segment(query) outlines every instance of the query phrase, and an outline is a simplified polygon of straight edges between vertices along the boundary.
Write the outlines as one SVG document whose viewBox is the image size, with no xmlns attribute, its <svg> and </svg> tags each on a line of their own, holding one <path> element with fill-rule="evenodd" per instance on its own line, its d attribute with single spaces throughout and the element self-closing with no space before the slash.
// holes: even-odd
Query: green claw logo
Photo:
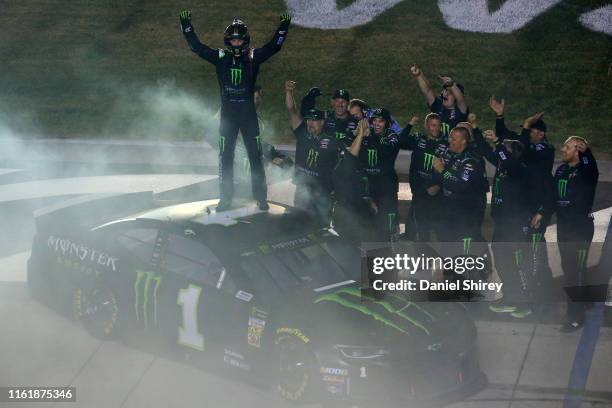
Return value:
<svg viewBox="0 0 612 408">
<path fill-rule="evenodd" d="M 515 265 L 518 267 L 523 264 L 523 251 L 520 249 L 519 249 L 514 252 L 515 261 Z"/>
<path fill-rule="evenodd" d="M 470 237 L 465 237 L 464 239 L 463 237 L 464 253 L 465 254 L 469 254 L 471 245 L 472 238 Z"/>
<path fill-rule="evenodd" d="M 162 277 L 159 273 L 153 272 L 147 272 L 138 270 L 136 273 L 136 279 L 134 285 L 134 307 L 136 319 L 138 321 L 143 321 L 145 328 L 148 328 L 149 322 L 149 294 L 152 290 L 153 304 L 153 323 L 156 328 L 157 326 L 157 299 L 158 291 L 162 281 Z M 153 289 L 151 289 L 151 284 L 155 282 Z M 144 277 L 144 285 L 141 284 Z M 142 309 L 142 314 L 140 313 Z"/>
<path fill-rule="evenodd" d="M 225 141 L 225 137 L 224 136 L 220 136 L 219 141 L 219 149 L 222 154 L 224 150 Z"/>
<path fill-rule="evenodd" d="M 443 136 L 448 136 L 450 132 L 450 125 L 447 123 L 441 123 L 441 132 Z"/>
<path fill-rule="evenodd" d="M 230 69 L 231 73 L 231 81 L 234 86 L 235 86 L 239 85 L 242 81 L 242 69 L 240 68 L 232 68 Z"/>
<path fill-rule="evenodd" d="M 433 160 L 435 156 L 434 155 L 429 153 L 425 153 L 424 156 L 424 160 L 423 167 L 425 171 L 431 171 L 433 166 Z"/>
<path fill-rule="evenodd" d="M 335 132 L 335 135 L 336 139 L 340 140 L 341 139 L 345 138 L 345 133 L 343 132 Z"/>
<path fill-rule="evenodd" d="M 561 179 L 559 180 L 558 181 L 558 193 L 560 198 L 565 198 L 567 193 L 567 188 L 568 180 L 566 179 Z"/>
<path fill-rule="evenodd" d="M 311 148 L 308 153 L 307 160 L 307 164 L 309 167 L 313 167 L 317 164 L 319 153 L 319 152 L 312 148 Z"/>
<path fill-rule="evenodd" d="M 539 247 L 538 243 L 542 241 L 543 237 L 543 233 L 536 233 L 532 234 L 532 250 L 537 253 L 537 250 Z"/>
<path fill-rule="evenodd" d="M 377 149 L 368 149 L 368 165 L 369 167 L 373 167 L 377 165 L 378 161 L 378 153 Z"/>
<path fill-rule="evenodd" d="M 584 268 L 586 265 L 587 256 L 587 252 L 586 249 L 582 249 L 577 251 L 577 260 L 578 268 Z"/>
</svg>

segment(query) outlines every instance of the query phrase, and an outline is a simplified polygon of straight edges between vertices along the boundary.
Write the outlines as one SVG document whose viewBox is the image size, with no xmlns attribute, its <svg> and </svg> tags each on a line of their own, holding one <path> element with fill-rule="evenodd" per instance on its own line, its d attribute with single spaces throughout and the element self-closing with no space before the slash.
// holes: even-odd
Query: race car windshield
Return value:
<svg viewBox="0 0 612 408">
<path fill-rule="evenodd" d="M 360 260 L 358 251 L 352 248 L 336 242 L 325 242 L 327 243 L 312 245 L 287 251 L 278 251 L 273 253 L 252 258 L 243 263 L 243 267 L 253 282 L 261 283 L 265 281 L 276 287 L 264 289 L 266 293 L 277 290 L 282 291 L 299 287 L 311 289 L 349 280 L 359 281 L 360 271 L 359 264 Z"/>
</svg>

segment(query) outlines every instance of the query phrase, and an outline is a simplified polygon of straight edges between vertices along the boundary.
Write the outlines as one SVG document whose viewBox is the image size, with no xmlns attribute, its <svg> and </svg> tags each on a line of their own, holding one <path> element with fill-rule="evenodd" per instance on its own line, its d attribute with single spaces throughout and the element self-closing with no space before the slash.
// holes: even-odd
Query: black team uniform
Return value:
<svg viewBox="0 0 612 408">
<path fill-rule="evenodd" d="M 440 239 L 442 225 L 439 214 L 443 211 L 442 204 L 443 198 L 441 190 L 431 196 L 426 189 L 440 184 L 438 176 L 433 169 L 433 161 L 435 157 L 441 157 L 445 155 L 448 147 L 447 141 L 443 138 L 442 134 L 436 139 L 420 133 L 410 134 L 412 127 L 409 123 L 401 132 L 400 137 L 402 147 L 412 151 L 411 161 L 409 173 L 409 181 L 412 193 L 412 199 L 407 226 L 411 225 L 415 231 L 406 231 L 406 236 L 422 242 L 430 242 L 434 240 L 433 234 L 436 239 Z"/>
<path fill-rule="evenodd" d="M 561 256 L 561 261 L 566 283 L 566 290 L 569 297 L 567 314 L 568 322 L 576 322 L 575 328 L 580 327 L 584 321 L 585 303 L 588 297 L 586 286 L 589 282 L 586 275 L 588 254 L 594 231 L 594 221 L 591 213 L 599 174 L 597 165 L 591 150 L 587 149 L 584 153 L 580 153 L 580 162 L 574 167 L 566 163 L 559 166 L 555 172 L 553 184 L 554 204 L 549 207 L 544 215 L 549 217 L 555 211 L 557 215 L 557 239 Z"/>
<path fill-rule="evenodd" d="M 499 140 L 492 149 L 483 138 L 480 132 L 475 132 L 475 139 L 478 149 L 490 163 L 496 167 L 493 183 L 491 203 L 491 215 L 494 221 L 494 227 L 492 245 L 495 257 L 496 268 L 504 284 L 504 303 L 518 303 L 528 301 L 528 294 L 530 279 L 530 274 L 525 268 L 525 257 L 528 256 L 526 235 L 529 216 L 529 211 L 527 199 L 527 181 L 529 174 L 523 159 L 524 148 L 523 144 L 517 141 L 511 142 L 511 151 L 507 148 L 505 143 Z M 514 306 L 511 310 L 498 310 L 515 312 Z"/>
<path fill-rule="evenodd" d="M 481 235 L 479 219 L 479 204 L 482 175 L 481 160 L 472 153 L 468 147 L 462 153 L 455 153 L 448 150 L 443 157 L 445 167 L 442 173 L 437 175 L 442 186 L 443 200 L 442 220 L 444 224 L 441 240 L 447 242 L 462 242 L 463 254 L 472 254 L 472 245 Z"/>
<path fill-rule="evenodd" d="M 247 150 L 251 168 L 251 179 L 253 195 L 262 209 L 267 209 L 267 188 L 262 159 L 258 120 L 253 98 L 254 89 L 260 65 L 280 50 L 288 31 L 290 19 L 286 14 L 281 17 L 281 22 L 272 39 L 261 48 L 249 48 L 249 36 L 246 26 L 240 20 L 236 20 L 225 30 L 225 39 L 226 49 L 213 49 L 200 42 L 194 31 L 189 14 L 181 13 L 181 29 L 191 50 L 198 55 L 215 66 L 221 94 L 221 106 L 219 150 L 220 186 L 221 201 L 218 208 L 228 208 L 233 196 L 233 173 L 234 151 L 238 132 L 242 132 L 244 144 Z M 242 47 L 231 47 L 231 40 L 234 39 L 241 39 L 245 42 Z"/>
<path fill-rule="evenodd" d="M 329 110 L 326 114 L 324 131 L 330 135 L 334 135 L 337 140 L 342 142 L 346 146 L 350 146 L 355 136 L 355 131 L 357 126 L 357 122 L 347 111 L 347 116 L 343 118 L 338 118 L 333 110 Z M 311 88 L 308 93 L 302 100 L 301 105 L 301 114 L 303 115 L 308 111 L 315 108 L 316 101 L 316 97 L 321 95 L 318 88 Z M 339 89 L 334 92 L 331 99 L 342 98 L 348 102 L 350 101 L 350 94 L 347 90 Z"/>
<path fill-rule="evenodd" d="M 294 201 L 295 206 L 305 210 L 316 216 L 324 224 L 329 224 L 332 205 L 332 194 L 333 188 L 332 173 L 338 162 L 339 152 L 339 145 L 335 138 L 323 132 L 317 136 L 310 134 L 306 125 L 305 120 L 309 119 L 322 120 L 325 112 L 314 110 L 307 112 L 304 120 L 294 131 L 296 142 L 295 172 L 292 180 L 296 186 Z"/>
<path fill-rule="evenodd" d="M 367 178 L 366 191 L 378 207 L 378 212 L 374 221 L 376 226 L 373 234 L 368 238 L 372 241 L 387 241 L 396 239 L 398 232 L 398 197 L 399 183 L 397 174 L 395 170 L 395 162 L 401 146 L 399 136 L 387 127 L 382 134 L 376 134 L 371 128 L 369 136 L 363 138 L 359 154 L 359 158 Z M 387 120 L 388 125 L 391 120 L 390 113 L 385 109 L 377 109 L 371 118 L 379 117 Z"/>
<path fill-rule="evenodd" d="M 466 122 L 469 114 L 469 107 L 465 113 L 461 112 L 456 103 L 451 109 L 444 107 L 443 102 L 442 93 L 441 95 L 436 96 L 433 102 L 429 107 L 431 112 L 438 114 L 441 118 L 442 122 L 442 127 L 441 132 L 443 137 L 447 139 L 450 134 L 450 132 L 459 122 Z M 463 94 L 464 89 L 462 85 L 458 84 L 457 85 Z"/>
<path fill-rule="evenodd" d="M 524 145 L 525 149 L 523 156 L 529 177 L 527 179 L 527 201 L 529 212 L 529 218 L 538 213 L 543 214 L 545 207 L 549 207 L 553 201 L 552 180 L 552 171 L 554 163 L 554 146 L 545 139 L 536 144 L 530 142 L 530 129 L 522 129 L 520 135 L 506 127 L 503 115 L 496 118 L 496 133 L 499 139 L 517 139 Z M 549 266 L 545 238 L 545 233 L 550 221 L 550 216 L 545 216 L 538 229 L 529 228 L 527 239 L 530 243 L 530 252 L 527 258 L 533 264 L 529 267 L 531 271 L 533 283 L 544 296 L 552 284 L 552 273 Z M 542 120 L 532 126 L 546 132 L 546 125 Z"/>
</svg>

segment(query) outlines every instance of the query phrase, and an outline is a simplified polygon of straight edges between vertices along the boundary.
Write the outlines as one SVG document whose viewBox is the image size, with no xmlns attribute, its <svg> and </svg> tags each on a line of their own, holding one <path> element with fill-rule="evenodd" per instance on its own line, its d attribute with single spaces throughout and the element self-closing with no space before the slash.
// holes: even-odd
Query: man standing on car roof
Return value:
<svg viewBox="0 0 612 408">
<path fill-rule="evenodd" d="M 545 235 L 550 218 L 542 218 L 537 216 L 543 214 L 544 207 L 550 207 L 553 200 L 552 173 L 555 152 L 554 146 L 548 141 L 546 133 L 547 126 L 543 119 L 543 111 L 525 119 L 520 135 L 506 127 L 504 118 L 505 100 L 498 101 L 492 96 L 489 102 L 490 107 L 496 114 L 496 125 L 495 134 L 501 139 L 517 139 L 525 146 L 524 159 L 528 175 L 526 182 L 527 200 L 529 211 L 529 229 L 527 238 L 531 245 L 531 253 L 526 259 L 532 260 L 531 272 L 535 288 L 541 295 L 545 295 L 552 283 L 552 274 L 548 262 Z"/>
<path fill-rule="evenodd" d="M 464 95 L 464 87 L 451 79 L 450 77 L 444 76 L 439 77 L 443 83 L 443 91 L 436 97 L 422 71 L 417 65 L 413 65 L 410 69 L 411 73 L 416 80 L 431 112 L 436 113 L 442 118 L 442 133 L 443 137 L 448 138 L 450 134 L 450 130 L 454 128 L 458 123 L 467 121 L 469 110 Z"/>
<path fill-rule="evenodd" d="M 324 129 L 325 112 L 310 108 L 301 118 L 296 108 L 294 98 L 295 81 L 285 81 L 285 106 L 290 118 L 291 126 L 296 138 L 295 169 L 293 181 L 296 186 L 294 201 L 294 205 L 307 211 L 314 215 L 325 225 L 329 224 L 332 205 L 332 193 L 334 185 L 332 179 L 332 173 L 338 161 L 339 153 L 339 143 L 334 136 L 326 133 Z"/>
<path fill-rule="evenodd" d="M 280 16 L 280 24 L 272 39 L 261 48 L 250 48 L 250 36 L 247 26 L 237 18 L 226 28 L 224 35 L 225 49 L 213 49 L 200 42 L 194 31 L 190 11 L 182 11 L 180 15 L 181 30 L 192 51 L 215 66 L 221 93 L 221 116 L 219 145 L 220 149 L 219 163 L 220 169 L 220 200 L 217 210 L 222 211 L 230 208 L 233 195 L 233 172 L 234 150 L 238 133 L 242 132 L 244 143 L 248 153 L 251 166 L 251 179 L 253 195 L 261 210 L 268 210 L 266 181 L 262 160 L 258 121 L 253 98 L 255 85 L 260 65 L 280 50 L 286 37 L 291 19 L 290 15 L 286 13 Z"/>
<path fill-rule="evenodd" d="M 541 220 L 549 219 L 553 212 L 557 214 L 557 238 L 569 300 L 568 300 L 566 320 L 560 331 L 569 332 L 582 328 L 584 322 L 585 306 L 588 299 L 587 286 L 589 281 L 587 275 L 587 264 L 588 254 L 594 233 L 594 220 L 591 212 L 599 175 L 597 163 L 585 139 L 577 136 L 570 136 L 566 141 L 561 149 L 563 162 L 556 170 L 553 181 L 554 202 L 542 213 L 538 213 L 534 218 L 535 227 Z"/>
</svg>

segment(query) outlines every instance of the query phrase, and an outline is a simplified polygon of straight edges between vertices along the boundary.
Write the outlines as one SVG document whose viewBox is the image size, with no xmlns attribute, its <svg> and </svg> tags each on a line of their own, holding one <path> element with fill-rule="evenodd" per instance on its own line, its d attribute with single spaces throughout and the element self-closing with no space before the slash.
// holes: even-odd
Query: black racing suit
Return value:
<svg viewBox="0 0 612 408">
<path fill-rule="evenodd" d="M 339 145 L 334 136 L 330 136 L 325 133 L 316 136 L 309 133 L 306 125 L 303 121 L 294 131 L 296 142 L 295 171 L 293 181 L 296 186 L 294 201 L 294 205 L 307 211 L 314 215 L 324 224 L 329 224 L 332 205 L 332 197 L 333 188 L 332 173 L 338 161 L 339 153 Z"/>
<path fill-rule="evenodd" d="M 494 221 L 494 229 L 492 243 L 492 247 L 495 257 L 495 265 L 503 283 L 504 301 L 509 302 L 527 302 L 531 275 L 525 266 L 531 265 L 525 262 L 525 257 L 529 255 L 526 237 L 529 214 L 527 199 L 527 179 L 529 175 L 525 164 L 522 158 L 507 150 L 504 144 L 499 141 L 492 149 L 483 139 L 479 131 L 474 135 L 478 149 L 490 163 L 496 167 L 493 183 L 491 205 L 491 215 Z"/>
<path fill-rule="evenodd" d="M 437 96 L 429 107 L 432 112 L 440 115 L 442 123 L 442 136 L 447 139 L 450 134 L 450 132 L 459 122 L 466 122 L 469 114 L 469 107 L 465 113 L 461 112 L 456 103 L 451 109 L 444 107 L 442 96 Z"/>
<path fill-rule="evenodd" d="M 401 145 L 399 136 L 387 128 L 382 134 L 376 134 L 372 129 L 369 136 L 363 138 L 359 154 L 359 158 L 367 178 L 367 185 L 366 190 L 378 208 L 378 212 L 375 220 L 376 228 L 370 238 L 371 242 L 396 240 L 398 232 L 398 197 L 399 183 L 397 174 L 394 167 Z"/>
<path fill-rule="evenodd" d="M 435 139 L 420 133 L 410 134 L 412 126 L 408 124 L 401 132 L 400 139 L 404 142 L 402 147 L 412 151 L 411 161 L 409 173 L 409 181 L 412 193 L 412 200 L 406 227 L 406 237 L 423 242 L 431 242 L 435 238 L 440 240 L 442 224 L 439 216 L 442 211 L 442 202 L 443 198 L 441 189 L 434 193 L 428 192 L 428 188 L 435 186 L 441 187 L 439 179 L 433 169 L 434 158 L 444 156 L 448 147 L 447 141 L 441 136 Z M 414 231 L 409 231 L 410 227 Z"/>
<path fill-rule="evenodd" d="M 474 254 L 472 243 L 480 238 L 479 209 L 479 203 L 482 174 L 481 162 L 478 157 L 474 156 L 470 150 L 466 148 L 462 153 L 456 153 L 449 151 L 443 156 L 445 167 L 441 174 L 437 173 L 442 187 L 443 199 L 442 203 L 443 207 L 442 217 L 443 225 L 441 240 L 447 242 L 462 242 L 462 254 Z"/>
<path fill-rule="evenodd" d="M 550 207 L 553 199 L 552 184 L 552 171 L 554 163 L 554 147 L 545 139 L 539 143 L 531 143 L 529 135 L 530 129 L 523 129 L 520 135 L 506 128 L 503 116 L 496 119 L 496 134 L 501 139 L 518 139 L 525 147 L 524 160 L 529 176 L 527 180 L 527 200 L 530 218 L 536 214 L 544 212 L 544 208 Z M 549 266 L 546 246 L 545 233 L 551 218 L 546 215 L 538 228 L 529 228 L 527 239 L 531 243 L 529 256 L 525 257 L 532 263 L 530 268 L 534 285 L 545 291 L 552 284 L 552 273 Z"/>
<path fill-rule="evenodd" d="M 221 111 L 219 148 L 220 152 L 219 163 L 221 200 L 231 200 L 233 195 L 233 170 L 234 152 L 238 131 L 242 132 L 244 144 L 247 150 L 251 167 L 251 177 L 253 196 L 257 201 L 265 201 L 267 197 L 267 189 L 264 169 L 262 163 L 258 121 L 253 99 L 254 89 L 260 65 L 280 50 L 288 32 L 288 23 L 283 22 L 278 28 L 273 38 L 261 48 L 249 49 L 237 58 L 230 52 L 220 49 L 213 49 L 200 42 L 192 27 L 191 23 L 183 23 L 182 28 L 184 36 L 192 51 L 215 66 L 221 95 Z"/>
<path fill-rule="evenodd" d="M 584 318 L 584 304 L 579 302 L 584 302 L 588 300 L 587 286 L 590 282 L 586 273 L 588 254 L 594 231 L 594 221 L 591 213 L 599 174 L 596 161 L 590 149 L 587 149 L 584 154 L 580 152 L 580 162 L 574 167 L 566 163 L 559 166 L 555 173 L 552 185 L 553 187 L 554 201 L 553 205 L 546 209 L 544 216 L 549 216 L 555 211 L 557 215 L 557 239 L 561 256 L 561 261 L 566 283 L 566 288 L 570 301 L 568 301 L 568 317 L 580 321 Z"/>
</svg>

